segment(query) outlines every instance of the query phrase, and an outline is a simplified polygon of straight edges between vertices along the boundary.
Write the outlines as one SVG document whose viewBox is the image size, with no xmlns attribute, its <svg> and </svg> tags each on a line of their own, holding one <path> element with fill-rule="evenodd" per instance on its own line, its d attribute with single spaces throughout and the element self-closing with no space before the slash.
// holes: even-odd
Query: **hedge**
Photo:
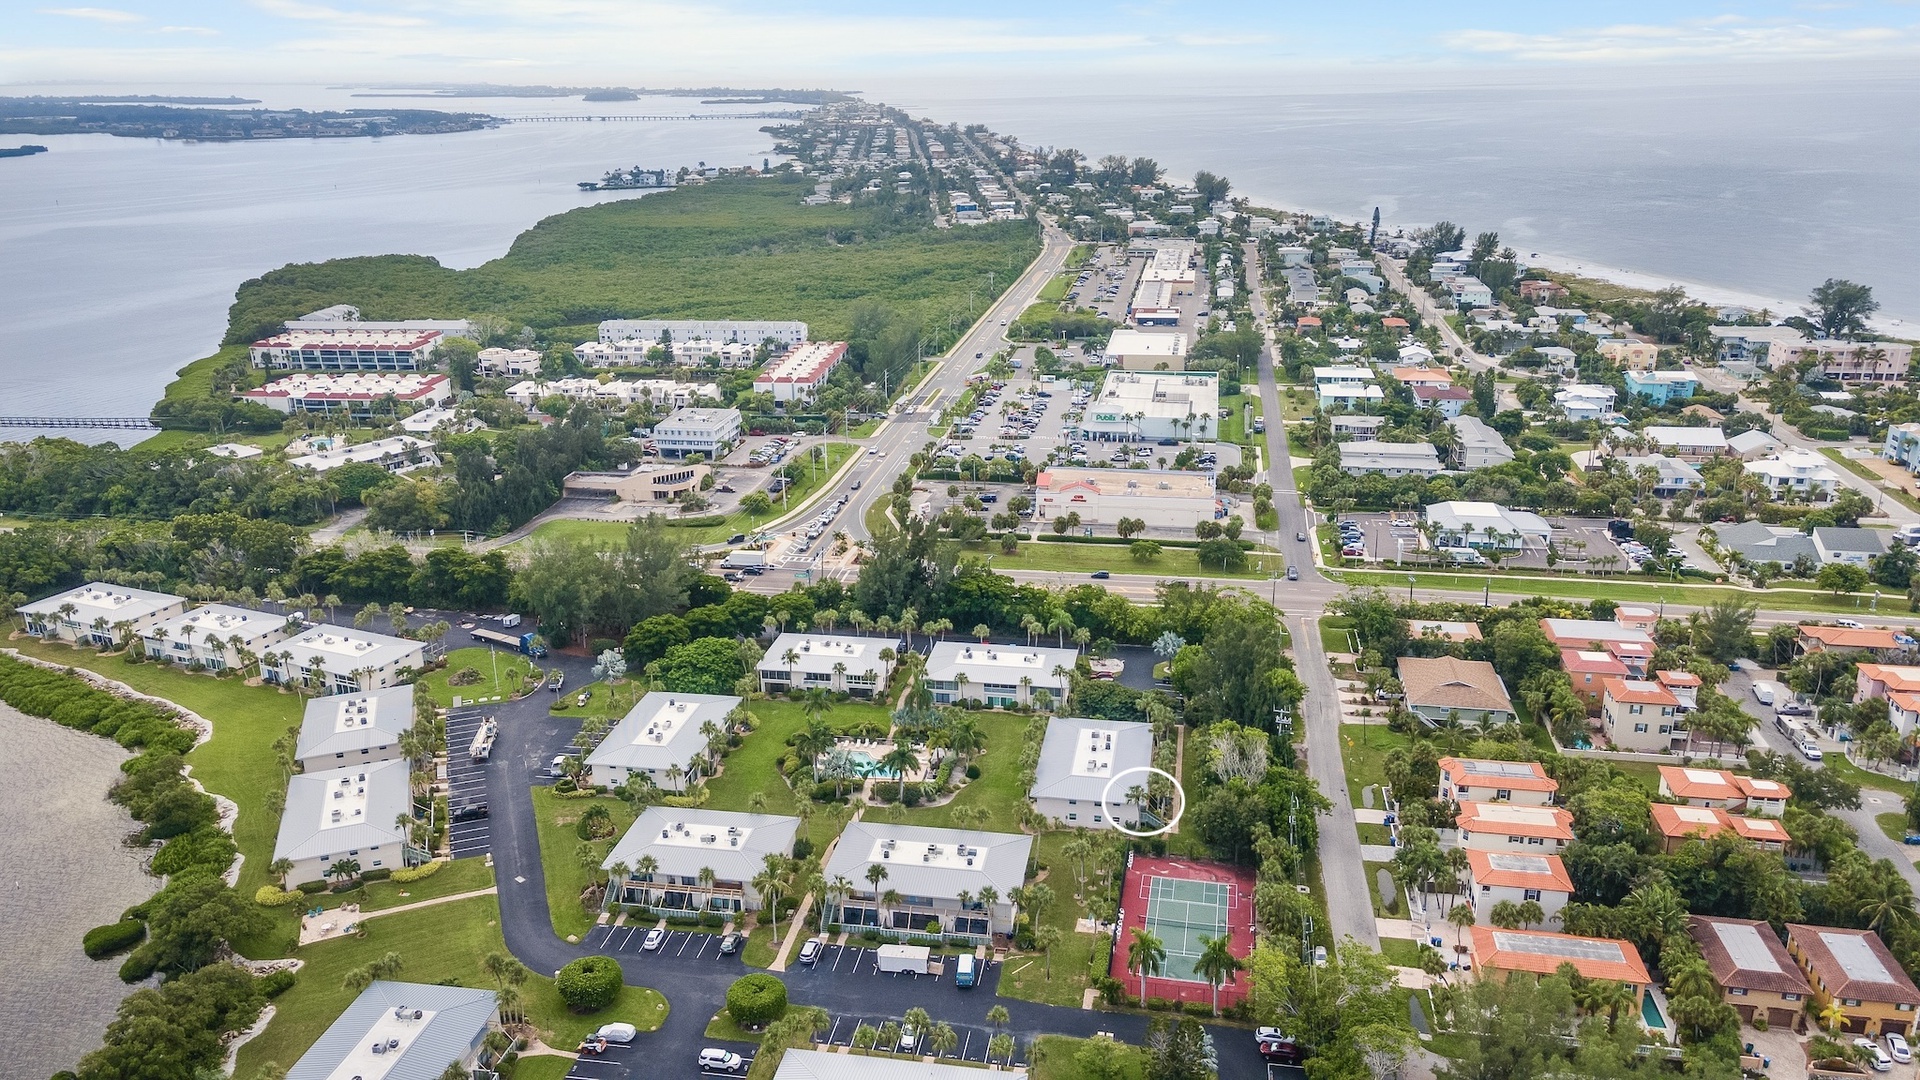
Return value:
<svg viewBox="0 0 1920 1080">
<path fill-rule="evenodd" d="M 296 887 L 298 892 L 309 895 L 317 895 L 327 891 L 329 884 L 323 880 L 313 880 L 299 883 Z"/>
<path fill-rule="evenodd" d="M 387 881 L 393 874 L 393 870 L 389 868 L 374 868 L 362 872 L 359 879 L 363 882 Z"/>
<path fill-rule="evenodd" d="M 409 883 L 421 880 L 438 873 L 445 864 L 445 860 L 435 860 L 416 867 L 393 870 L 391 876 L 392 881 L 398 883 Z"/>
<path fill-rule="evenodd" d="M 611 1005 L 618 995 L 623 985 L 622 973 L 617 961 L 605 956 L 588 956 L 574 960 L 561 969 L 556 980 L 556 985 L 562 999 L 576 1012 L 594 1012 Z"/>
<path fill-rule="evenodd" d="M 303 901 L 307 894 L 300 890 L 285 891 L 271 884 L 264 884 L 256 891 L 254 898 L 257 904 L 267 907 L 279 907 Z"/>
<path fill-rule="evenodd" d="M 293 986 L 297 980 L 296 974 L 292 971 L 283 969 L 272 973 L 260 979 L 257 984 L 258 989 L 268 998 L 275 998 Z"/>
<path fill-rule="evenodd" d="M 146 938 L 146 925 L 140 921 L 130 919 L 97 927 L 86 932 L 83 939 L 83 950 L 88 958 L 98 960 L 117 954 L 140 944 Z"/>
<path fill-rule="evenodd" d="M 737 979 L 729 988 L 726 995 L 726 1007 L 734 1022 L 745 1028 L 758 1029 L 783 1016 L 787 1008 L 787 994 L 785 985 L 774 975 L 756 972 Z"/>
<path fill-rule="evenodd" d="M 44 669 L 0 655 L 0 700 L 27 714 L 51 720 L 64 726 L 114 739 L 124 747 L 159 753 L 185 753 L 194 747 L 195 734 L 179 724 L 177 714 L 152 703 L 125 699 L 97 688 L 66 673 Z"/>
</svg>

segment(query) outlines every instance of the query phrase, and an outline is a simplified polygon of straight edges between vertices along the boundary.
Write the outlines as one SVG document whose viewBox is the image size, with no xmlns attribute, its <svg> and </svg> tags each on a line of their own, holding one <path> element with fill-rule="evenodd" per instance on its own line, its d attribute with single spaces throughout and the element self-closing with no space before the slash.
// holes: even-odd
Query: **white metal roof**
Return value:
<svg viewBox="0 0 1920 1080">
<path fill-rule="evenodd" d="M 93 582 L 20 606 L 17 610 L 24 615 L 58 616 L 61 606 L 70 603 L 76 608 L 71 620 L 81 626 L 90 626 L 96 618 L 105 618 L 109 624 L 145 618 L 171 606 L 185 604 L 185 599 L 179 596 L 101 582 Z"/>
<path fill-rule="evenodd" d="M 823 873 L 829 880 L 842 875 L 858 889 L 870 889 L 865 875 L 870 865 L 884 866 L 888 872 L 880 887 L 905 895 L 947 900 L 962 891 L 977 895 L 983 885 L 991 885 L 1003 900 L 1024 881 L 1033 838 L 1026 835 L 879 823 L 862 820 L 850 823 L 843 832 Z"/>
<path fill-rule="evenodd" d="M 1151 724 L 1093 719 L 1055 717 L 1049 721 L 1030 794 L 1035 798 L 1100 799 L 1110 779 L 1119 776 L 1110 797 L 1117 803 L 1125 803 L 1128 788 L 1146 785 L 1152 777 L 1142 770 L 1151 764 L 1153 738 Z"/>
<path fill-rule="evenodd" d="M 302 859 L 344 856 L 350 851 L 393 843 L 405 845 L 407 836 L 395 820 L 412 810 L 408 763 L 399 759 L 295 775 L 290 780 L 275 849 L 275 858 Z"/>
<path fill-rule="evenodd" d="M 761 871 L 766 854 L 790 855 L 800 822 L 798 817 L 654 806 L 642 813 L 601 864 L 605 870 L 621 862 L 633 869 L 643 857 L 652 857 L 658 865 L 657 874 L 696 878 L 702 868 L 711 868 L 718 880 L 747 882 Z"/>
<path fill-rule="evenodd" d="M 413 686 L 409 684 L 370 691 L 316 698 L 307 703 L 296 749 L 296 757 L 302 760 L 319 755 L 355 752 L 368 748 L 392 745 L 413 723 Z"/>
<path fill-rule="evenodd" d="M 610 766 L 638 770 L 664 770 L 675 764 L 683 767 L 704 749 L 706 738 L 699 731 L 708 720 L 724 729 L 728 716 L 742 699 L 732 696 L 677 693 L 657 691 L 646 694 L 612 730 L 584 763 L 588 766 Z"/>
<path fill-rule="evenodd" d="M 439 1080 L 449 1065 L 463 1060 L 489 1027 L 496 1010 L 494 991 L 380 980 L 367 987 L 286 1074 L 289 1080 Z M 376 1041 L 383 1047 L 379 1054 L 372 1052 Z"/>
</svg>

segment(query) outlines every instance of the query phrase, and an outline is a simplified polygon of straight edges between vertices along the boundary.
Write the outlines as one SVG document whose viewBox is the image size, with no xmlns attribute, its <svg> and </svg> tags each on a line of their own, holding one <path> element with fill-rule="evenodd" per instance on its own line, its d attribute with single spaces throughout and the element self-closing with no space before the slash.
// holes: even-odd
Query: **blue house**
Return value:
<svg viewBox="0 0 1920 1080">
<path fill-rule="evenodd" d="M 1699 387 L 1698 379 L 1691 373 L 1680 371 L 1629 371 L 1624 374 L 1625 384 L 1630 397 L 1640 397 L 1657 406 L 1664 405 L 1672 400 L 1691 398 Z"/>
</svg>

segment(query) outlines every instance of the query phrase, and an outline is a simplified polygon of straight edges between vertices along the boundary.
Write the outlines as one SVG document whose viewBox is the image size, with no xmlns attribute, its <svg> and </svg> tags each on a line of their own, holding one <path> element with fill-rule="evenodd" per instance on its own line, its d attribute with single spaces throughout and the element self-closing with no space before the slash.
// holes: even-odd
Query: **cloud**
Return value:
<svg viewBox="0 0 1920 1080">
<path fill-rule="evenodd" d="M 1641 62 L 1686 59 L 1751 60 L 1765 58 L 1828 59 L 1910 52 L 1920 49 L 1920 38 L 1911 27 L 1834 28 L 1787 22 L 1757 23 L 1726 15 L 1668 25 L 1628 24 L 1536 34 L 1489 30 L 1465 30 L 1443 35 L 1442 42 L 1454 49 L 1485 56 L 1501 56 L 1517 60 L 1548 63 Z"/>
<path fill-rule="evenodd" d="M 40 13 L 84 20 L 114 24 L 124 24 L 142 22 L 144 17 L 135 13 L 121 10 L 89 7 L 40 9 Z"/>
<path fill-rule="evenodd" d="M 218 30 L 209 27 L 191 26 L 163 26 L 157 29 L 159 33 L 168 34 L 189 34 L 205 36 L 214 36 L 219 34 Z"/>
<path fill-rule="evenodd" d="M 270 14 L 290 19 L 333 23 L 345 27 L 400 28 L 428 26 L 427 20 L 413 17 L 373 13 L 344 11 L 322 5 L 306 3 L 299 0 L 253 0 L 254 6 Z"/>
</svg>

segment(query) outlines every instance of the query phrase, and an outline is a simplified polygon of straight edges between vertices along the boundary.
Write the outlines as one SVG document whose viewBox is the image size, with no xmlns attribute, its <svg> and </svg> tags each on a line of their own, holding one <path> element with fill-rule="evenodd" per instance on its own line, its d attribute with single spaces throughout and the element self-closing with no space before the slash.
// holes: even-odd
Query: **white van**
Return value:
<svg viewBox="0 0 1920 1080">
<path fill-rule="evenodd" d="M 1751 687 L 1752 694 L 1756 701 L 1765 706 L 1772 707 L 1778 698 L 1776 684 L 1768 681 L 1754 681 Z"/>
</svg>

